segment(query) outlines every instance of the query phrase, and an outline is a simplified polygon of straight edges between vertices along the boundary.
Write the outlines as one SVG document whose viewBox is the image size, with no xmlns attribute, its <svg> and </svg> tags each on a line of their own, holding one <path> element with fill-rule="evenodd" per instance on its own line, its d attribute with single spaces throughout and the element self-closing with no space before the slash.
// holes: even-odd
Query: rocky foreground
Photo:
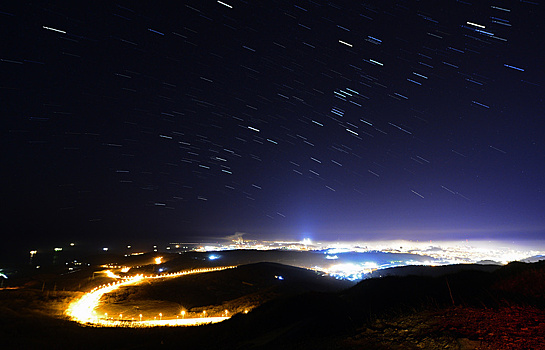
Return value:
<svg viewBox="0 0 545 350">
<path fill-rule="evenodd" d="M 350 349 L 451 349 L 470 350 L 545 349 L 545 311 L 534 307 L 506 306 L 498 309 L 465 307 L 456 307 L 435 311 L 426 311 L 387 320 L 379 319 L 357 330 L 357 334 L 343 341 L 340 347 Z"/>
</svg>

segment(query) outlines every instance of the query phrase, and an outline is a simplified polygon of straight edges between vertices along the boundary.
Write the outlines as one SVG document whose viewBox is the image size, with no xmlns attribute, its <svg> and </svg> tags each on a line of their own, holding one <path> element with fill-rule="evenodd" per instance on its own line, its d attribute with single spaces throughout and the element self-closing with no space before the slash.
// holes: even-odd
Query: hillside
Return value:
<svg viewBox="0 0 545 350">
<path fill-rule="evenodd" d="M 90 349 L 104 347 L 119 349 L 173 349 L 186 348 L 213 349 L 398 349 L 545 349 L 545 262 L 533 263 L 512 263 L 490 272 L 474 270 L 445 274 L 438 277 L 424 276 L 394 276 L 365 280 L 350 288 L 338 291 L 327 291 L 329 287 L 316 283 L 315 277 L 289 267 L 273 264 L 257 264 L 206 276 L 204 280 L 185 280 L 191 284 L 210 285 L 199 290 L 205 302 L 195 302 L 194 307 L 214 299 L 219 291 L 224 293 L 221 300 L 237 300 L 242 286 L 245 293 L 258 293 L 271 287 L 281 296 L 264 303 L 247 314 L 241 313 L 235 315 L 228 321 L 208 326 L 142 329 L 111 329 L 82 327 L 74 323 L 47 316 L 22 306 L 23 301 L 12 303 L 6 293 L 2 293 L 3 299 L 0 311 L 2 345 L 12 348 L 27 348 Z M 153 285 L 145 286 L 137 296 L 148 298 L 159 292 L 172 291 L 161 296 L 165 302 L 185 295 L 187 301 L 191 295 L 179 278 L 180 285 L 174 284 L 159 291 Z M 268 275 L 282 273 L 284 280 L 271 280 Z M 304 291 L 312 285 L 315 291 Z M 287 281 L 294 284 L 280 284 Z"/>
<path fill-rule="evenodd" d="M 278 347 L 304 349 L 318 348 L 359 349 L 413 349 L 421 348 L 434 349 L 441 348 L 466 349 L 545 349 L 545 299 L 544 295 L 545 261 L 533 264 L 513 263 L 490 272 L 478 271 L 463 271 L 438 277 L 415 276 L 389 277 L 366 280 L 347 290 L 334 294 L 309 294 L 288 300 L 268 303 L 258 308 L 245 319 L 231 320 L 242 323 L 237 328 L 246 330 L 246 335 L 253 338 L 253 342 L 246 340 L 248 348 L 273 348 Z"/>
<path fill-rule="evenodd" d="M 234 269 L 187 276 L 159 282 L 153 281 L 136 286 L 126 287 L 108 295 L 104 299 L 103 310 L 111 310 L 133 318 L 142 312 L 175 316 L 183 309 L 190 315 L 205 312 L 209 315 L 220 315 L 226 311 L 230 314 L 248 311 L 267 301 L 313 291 L 318 292 L 334 292 L 351 287 L 354 283 L 327 277 L 310 270 L 274 263 L 259 263 L 244 265 Z"/>
<path fill-rule="evenodd" d="M 374 271 L 367 276 L 369 278 L 374 278 L 390 276 L 421 276 L 438 277 L 449 274 L 465 271 L 472 271 L 493 272 L 502 266 L 495 264 L 457 264 L 455 265 L 431 266 L 424 266 L 414 265 L 394 267 Z"/>
<path fill-rule="evenodd" d="M 230 321 L 217 326 L 225 329 L 218 334 L 224 344 L 232 344 L 233 348 L 256 349 L 272 349 L 281 347 L 285 349 L 416 349 L 420 348 L 431 349 L 443 348 L 458 349 L 543 349 L 545 337 L 545 300 L 542 295 L 544 289 L 542 284 L 545 279 L 545 261 L 536 264 L 513 263 L 490 272 L 476 270 L 459 272 L 438 277 L 420 276 L 389 277 L 366 280 L 351 288 L 339 293 L 310 293 L 283 300 L 276 300 L 265 304 L 244 317 L 235 317 Z"/>
</svg>

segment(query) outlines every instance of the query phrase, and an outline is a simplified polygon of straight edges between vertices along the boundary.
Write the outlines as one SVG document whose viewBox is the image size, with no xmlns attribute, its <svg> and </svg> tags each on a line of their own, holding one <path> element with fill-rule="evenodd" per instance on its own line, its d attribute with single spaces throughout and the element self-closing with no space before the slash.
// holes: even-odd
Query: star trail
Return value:
<svg viewBox="0 0 545 350">
<path fill-rule="evenodd" d="M 2 40 L 0 58 L 2 108 L 4 208 L 3 231 L 15 241 L 99 240 L 103 241 L 213 239 L 243 232 L 261 238 L 336 240 L 411 239 L 545 239 L 544 55 L 543 5 L 529 1 L 371 1 L 355 2 L 303 1 L 226 1 L 166 2 L 15 2 L 0 5 Z"/>
</svg>

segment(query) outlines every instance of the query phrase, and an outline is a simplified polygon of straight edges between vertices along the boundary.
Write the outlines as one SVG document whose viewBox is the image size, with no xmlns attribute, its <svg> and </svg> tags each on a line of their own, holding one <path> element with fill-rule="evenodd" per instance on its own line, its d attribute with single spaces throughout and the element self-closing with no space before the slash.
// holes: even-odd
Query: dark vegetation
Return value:
<svg viewBox="0 0 545 350">
<path fill-rule="evenodd" d="M 36 348 L 81 349 L 104 348 L 141 349 L 179 349 L 188 348 L 211 349 L 363 349 L 543 349 L 545 342 L 545 261 L 535 263 L 514 263 L 489 271 L 480 267 L 468 271 L 467 266 L 440 276 L 391 276 L 363 281 L 352 287 L 338 292 L 306 291 L 301 287 L 315 282 L 302 278 L 284 295 L 280 295 L 256 308 L 247 314 L 236 314 L 227 322 L 201 327 L 137 329 L 112 329 L 84 327 L 62 319 L 46 316 L 44 312 L 24 305 L 32 305 L 32 298 L 39 298 L 40 290 L 33 295 L 11 294 L 19 291 L 2 291 L 0 309 L 0 336 L 6 348 Z M 246 284 L 240 283 L 241 288 L 250 288 L 243 293 L 259 293 L 262 285 L 264 289 L 276 286 L 277 280 L 270 284 L 266 284 L 266 274 L 282 269 L 287 276 L 292 268 L 268 264 L 240 268 L 240 275 L 232 275 L 236 270 L 218 272 L 216 286 L 202 289 L 203 300 L 221 302 L 226 298 L 238 298 L 236 284 L 253 279 L 256 291 Z M 173 279 L 167 293 L 160 298 L 175 300 L 188 291 L 178 291 Z M 152 285 L 142 291 L 146 298 L 159 295 Z M 228 293 L 216 298 L 217 293 Z M 224 283 L 226 288 L 218 288 Z"/>
<path fill-rule="evenodd" d="M 436 277 L 464 271 L 472 271 L 493 272 L 502 266 L 495 264 L 459 264 L 457 265 L 433 266 L 423 266 L 413 265 L 376 270 L 369 275 L 370 278 L 393 276 L 421 276 Z"/>
</svg>

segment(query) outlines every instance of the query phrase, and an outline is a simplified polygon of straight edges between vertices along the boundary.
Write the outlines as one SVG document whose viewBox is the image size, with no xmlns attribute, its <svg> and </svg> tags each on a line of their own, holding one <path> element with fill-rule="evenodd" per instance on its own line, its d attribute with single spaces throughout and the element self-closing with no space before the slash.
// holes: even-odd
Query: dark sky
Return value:
<svg viewBox="0 0 545 350">
<path fill-rule="evenodd" d="M 488 239 L 545 238 L 544 49 L 543 5 L 528 1 L 279 1 L 202 1 L 40 2 L 11 1 L 0 6 L 1 49 L 0 53 L 2 129 L 3 236 L 31 246 L 34 242 L 168 240 L 203 240 L 244 232 L 255 238 L 310 238 L 324 240 L 415 239 Z"/>
</svg>

